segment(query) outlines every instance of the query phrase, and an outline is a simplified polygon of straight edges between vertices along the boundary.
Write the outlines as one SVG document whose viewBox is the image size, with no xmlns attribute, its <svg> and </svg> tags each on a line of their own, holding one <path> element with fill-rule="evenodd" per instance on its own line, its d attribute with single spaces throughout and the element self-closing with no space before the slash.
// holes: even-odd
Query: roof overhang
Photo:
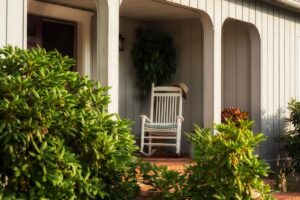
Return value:
<svg viewBox="0 0 300 200">
<path fill-rule="evenodd" d="M 45 3 L 54 4 L 58 5 L 72 8 L 76 9 L 83 10 L 91 12 L 96 12 L 97 8 L 96 7 L 96 1 L 94 0 L 35 0 L 33 1 L 37 1 Z"/>
<path fill-rule="evenodd" d="M 199 18 L 200 14 L 191 10 L 193 9 L 187 8 L 183 8 L 182 6 L 175 4 L 171 4 L 166 1 L 150 0 L 122 0 L 122 2 L 120 6 L 120 16 L 123 17 L 133 18 L 143 20 L 171 20 L 186 19 Z"/>
<path fill-rule="evenodd" d="M 284 8 L 295 12 L 300 13 L 300 0 L 262 0 L 268 3 L 276 5 Z"/>
</svg>

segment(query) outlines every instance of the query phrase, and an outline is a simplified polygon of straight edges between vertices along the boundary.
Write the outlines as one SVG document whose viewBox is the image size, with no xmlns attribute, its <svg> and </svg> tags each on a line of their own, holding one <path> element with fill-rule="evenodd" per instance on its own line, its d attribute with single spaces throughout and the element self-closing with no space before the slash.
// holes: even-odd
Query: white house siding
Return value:
<svg viewBox="0 0 300 200">
<path fill-rule="evenodd" d="M 297 51 L 296 40 L 300 35 L 300 18 L 299 14 L 271 5 L 264 3 L 259 0 L 170 0 L 166 0 L 167 2 L 199 9 L 208 13 L 214 25 L 215 37 L 215 59 L 221 58 L 220 37 L 221 26 L 225 20 L 229 17 L 254 24 L 258 29 L 261 39 L 261 127 L 261 131 L 268 137 L 268 141 L 263 143 L 260 147 L 260 153 L 265 159 L 272 160 L 276 158 L 278 150 L 278 145 L 273 141 L 277 136 L 282 133 L 284 126 L 284 119 L 288 114 L 286 107 L 289 100 L 293 97 L 300 96 L 297 93 L 299 85 L 297 81 L 298 77 L 297 58 Z M 221 81 L 215 80 L 215 93 L 221 92 Z M 218 62 L 214 64 L 214 69 L 217 70 L 221 68 L 220 63 Z M 221 104 L 221 100 L 215 100 L 215 104 Z M 215 78 L 219 79 L 219 75 Z M 218 107 L 218 105 L 213 106 Z"/>
<path fill-rule="evenodd" d="M 276 158 L 277 150 L 277 145 L 273 139 L 280 134 L 284 127 L 284 118 L 288 113 L 286 107 L 290 98 L 300 96 L 299 92 L 298 76 L 299 72 L 297 54 L 298 56 L 297 39 L 300 35 L 300 18 L 299 14 L 271 5 L 264 3 L 260 0 L 152 0 L 157 2 L 168 3 L 173 5 L 205 11 L 212 20 L 214 27 L 214 94 L 213 103 L 214 113 L 214 120 L 219 122 L 221 109 L 222 74 L 222 46 L 222 26 L 224 21 L 229 17 L 254 24 L 257 28 L 261 38 L 261 85 L 260 89 L 261 93 L 260 103 L 261 113 L 261 131 L 270 138 L 260 148 L 260 153 L 264 158 L 272 160 Z M 107 11 L 111 14 L 105 18 L 100 16 L 102 12 L 98 12 L 99 20 L 107 20 L 108 28 L 109 31 L 102 30 L 98 30 L 98 34 L 104 31 L 109 41 L 106 45 L 98 45 L 98 50 L 103 49 L 100 54 L 105 56 L 106 69 L 104 75 L 108 79 L 106 83 L 114 88 L 111 92 L 113 104 L 109 105 L 113 112 L 118 111 L 119 93 L 118 86 L 122 85 L 115 81 L 119 70 L 117 66 L 118 54 L 117 46 L 118 40 L 118 11 L 121 0 L 108 1 L 102 0 L 100 2 L 109 2 Z M 16 45 L 22 47 L 26 47 L 26 30 L 27 0 L 0 0 L 0 46 L 7 44 Z M 97 80 L 100 74 L 97 72 Z M 204 51 L 209 47 L 205 46 Z M 115 33 L 110 36 L 109 33 Z"/>
<path fill-rule="evenodd" d="M 131 51 L 132 47 L 135 37 L 135 30 L 139 27 L 144 26 L 144 21 L 132 19 L 125 18 L 121 17 L 120 20 L 120 32 L 125 39 L 125 50 L 119 52 L 119 112 L 120 116 L 130 119 L 134 122 L 133 127 L 133 131 L 138 137 L 138 131 L 140 131 L 139 115 L 141 115 L 141 112 L 144 107 L 148 108 L 148 104 L 144 105 L 143 106 L 140 102 L 137 86 L 136 88 L 136 77 L 134 68 L 132 62 L 131 55 Z"/>
<path fill-rule="evenodd" d="M 22 48 L 26 47 L 26 34 L 27 30 L 26 26 L 27 0 L 0 0 L 0 47 L 1 47 L 8 44 L 18 46 Z"/>
<path fill-rule="evenodd" d="M 149 97 L 141 101 L 136 83 L 136 73 L 132 63 L 131 51 L 135 36 L 135 29 L 139 27 L 149 27 L 161 30 L 170 33 L 174 41 L 174 45 L 177 51 L 177 71 L 173 78 L 172 82 L 175 83 L 183 82 L 188 86 L 189 90 L 186 100 L 183 101 L 183 115 L 185 119 L 183 123 L 183 132 L 191 132 L 194 123 L 202 125 L 202 71 L 203 61 L 202 56 L 203 52 L 202 35 L 202 25 L 200 19 L 169 20 L 161 21 L 143 21 L 125 18 L 120 18 L 120 33 L 126 38 L 125 51 L 120 52 L 120 61 L 119 70 L 120 74 L 119 79 L 119 100 L 120 116 L 134 120 L 133 131 L 138 138 L 140 135 L 140 120 L 139 115 L 144 114 L 149 115 L 149 104 L 148 99 Z M 188 153 L 190 149 L 189 143 L 183 138 L 182 153 Z"/>
</svg>

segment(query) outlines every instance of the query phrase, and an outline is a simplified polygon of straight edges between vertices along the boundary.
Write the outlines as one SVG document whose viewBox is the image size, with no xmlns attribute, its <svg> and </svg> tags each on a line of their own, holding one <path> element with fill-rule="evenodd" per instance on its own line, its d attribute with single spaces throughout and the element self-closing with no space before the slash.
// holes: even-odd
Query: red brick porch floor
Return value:
<svg viewBox="0 0 300 200">
<path fill-rule="evenodd" d="M 153 164 L 155 164 L 159 166 L 165 165 L 168 169 L 177 171 L 182 172 L 186 166 L 192 163 L 192 158 L 188 157 L 168 156 L 153 156 L 149 157 L 143 157 L 144 162 L 149 162 Z M 300 193 L 274 193 L 274 198 L 278 200 L 300 200 Z M 147 187 L 149 186 L 141 185 L 141 194 L 144 198 L 142 199 L 151 199 L 151 195 L 152 196 L 156 194 L 151 194 L 147 191 L 151 188 Z M 273 181 L 267 180 L 266 182 L 268 183 Z"/>
</svg>

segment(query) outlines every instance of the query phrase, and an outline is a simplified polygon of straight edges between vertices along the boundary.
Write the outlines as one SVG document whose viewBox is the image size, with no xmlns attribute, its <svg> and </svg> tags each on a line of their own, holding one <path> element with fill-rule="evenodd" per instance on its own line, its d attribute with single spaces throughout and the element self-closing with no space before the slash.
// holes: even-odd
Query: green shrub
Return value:
<svg viewBox="0 0 300 200">
<path fill-rule="evenodd" d="M 108 88 L 100 86 L 86 77 L 82 77 L 77 73 L 68 70 L 74 64 L 74 60 L 62 56 L 57 52 L 47 52 L 41 49 L 26 50 L 10 47 L 0 49 L 0 195 L 0 199 L 133 199 L 137 190 L 135 166 L 136 159 L 132 154 L 136 149 L 128 121 L 120 120 L 118 116 L 107 113 L 107 106 L 110 100 L 107 92 Z"/>
<path fill-rule="evenodd" d="M 259 143 L 263 141 L 265 137 L 261 134 L 254 135 L 250 128 L 253 122 L 249 121 L 239 121 L 239 127 L 232 121 L 228 121 L 227 124 L 219 124 L 215 126 L 218 133 L 214 136 L 209 129 L 202 129 L 197 126 L 195 128 L 195 132 L 188 135 L 195 148 L 194 151 L 194 163 L 189 166 L 182 175 L 173 171 L 168 171 L 164 168 L 154 167 L 149 171 L 149 167 L 144 168 L 144 179 L 145 183 L 151 185 L 161 192 L 161 199 L 189 199 L 202 200 L 213 199 L 234 200 L 259 199 L 263 200 L 272 199 L 269 186 L 265 185 L 261 177 L 268 175 L 269 167 L 267 163 L 259 159 L 258 155 L 254 155 L 254 149 Z"/>
<path fill-rule="evenodd" d="M 139 166 L 140 175 L 142 180 L 144 184 L 152 186 L 154 191 L 159 191 L 158 199 L 165 200 L 179 200 L 186 199 L 186 194 L 185 190 L 186 186 L 186 178 L 185 174 L 181 174 L 178 172 L 173 170 L 169 170 L 168 171 L 167 166 L 159 166 L 153 165 L 149 163 L 141 163 L 137 166 Z"/>
<path fill-rule="evenodd" d="M 292 128 L 288 130 L 285 134 L 280 137 L 280 141 L 283 145 L 283 149 L 288 152 L 289 156 L 291 156 L 293 159 L 292 163 L 292 167 L 296 169 L 299 173 L 300 169 L 300 102 L 295 100 L 296 99 L 292 99 L 288 104 L 288 108 L 290 112 L 290 116 L 287 120 L 287 122 L 290 122 L 293 126 Z"/>
<path fill-rule="evenodd" d="M 189 188 L 189 194 L 194 199 L 255 199 L 255 196 L 259 195 L 261 199 L 269 199 L 271 198 L 269 194 L 270 190 L 268 186 L 266 186 L 261 178 L 262 177 L 267 175 L 269 167 L 267 163 L 261 160 L 258 156 L 254 154 L 254 148 L 266 138 L 261 134 L 254 135 L 250 128 L 254 122 L 248 121 L 239 121 L 239 126 L 236 126 L 236 122 L 228 121 L 228 124 L 219 124 L 214 127 L 218 133 L 214 135 L 207 129 L 202 129 L 196 126 L 195 129 L 195 133 L 188 135 L 195 147 L 194 154 L 196 165 L 187 168 L 189 175 L 187 184 Z"/>
</svg>

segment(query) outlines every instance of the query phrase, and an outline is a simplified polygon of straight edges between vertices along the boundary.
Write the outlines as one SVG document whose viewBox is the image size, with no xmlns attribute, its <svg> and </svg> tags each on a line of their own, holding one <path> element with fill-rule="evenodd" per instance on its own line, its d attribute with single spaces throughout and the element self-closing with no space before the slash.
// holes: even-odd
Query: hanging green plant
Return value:
<svg viewBox="0 0 300 200">
<path fill-rule="evenodd" d="M 139 88 L 141 92 L 141 96 L 144 97 L 150 92 L 151 87 L 151 83 L 155 83 L 155 85 L 165 85 L 170 84 L 172 76 L 176 71 L 176 65 L 175 61 L 176 57 L 176 50 L 173 44 L 173 39 L 169 33 L 154 30 L 136 29 L 136 43 L 134 43 L 132 51 L 133 63 L 136 69 L 137 75 L 137 83 Z"/>
</svg>

